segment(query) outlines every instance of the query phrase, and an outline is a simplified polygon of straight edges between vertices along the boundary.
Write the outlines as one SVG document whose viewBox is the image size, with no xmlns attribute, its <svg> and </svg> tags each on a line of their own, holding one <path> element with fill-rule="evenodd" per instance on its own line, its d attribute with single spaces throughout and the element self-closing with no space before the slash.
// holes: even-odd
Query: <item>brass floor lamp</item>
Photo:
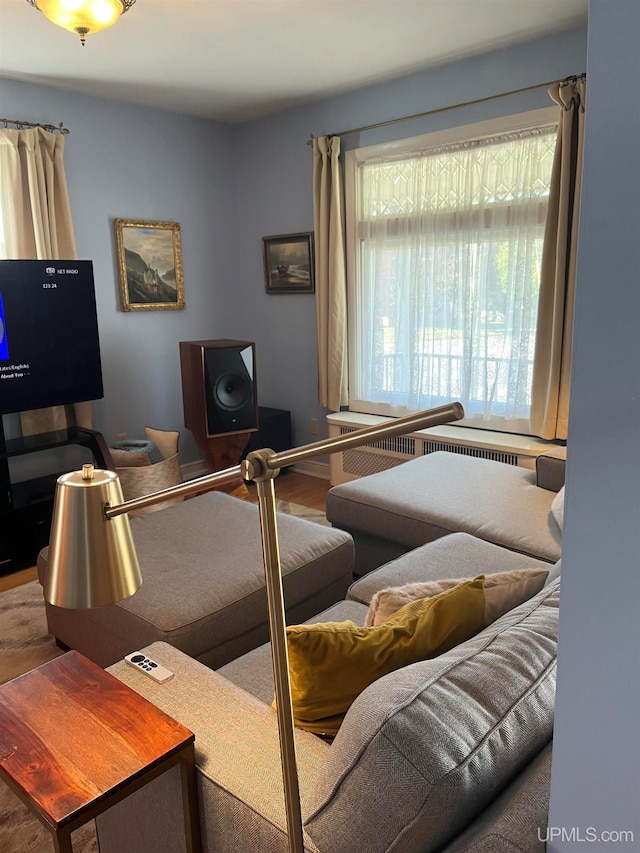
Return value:
<svg viewBox="0 0 640 853">
<path fill-rule="evenodd" d="M 113 472 L 96 469 L 89 463 L 82 470 L 63 475 L 58 479 L 49 548 L 49 570 L 44 589 L 45 600 L 58 607 L 83 608 L 108 605 L 132 595 L 143 583 L 127 516 L 129 512 L 153 506 L 170 497 L 185 497 L 201 494 L 240 479 L 253 480 L 257 487 L 280 746 L 290 853 L 303 853 L 304 845 L 294 738 L 294 731 L 287 651 L 286 627 L 277 526 L 274 479 L 281 469 L 314 458 L 460 419 L 464 416 L 463 407 L 457 402 L 279 453 L 266 449 L 252 452 L 239 465 L 180 484 L 140 498 L 124 501 L 118 476 Z"/>
</svg>

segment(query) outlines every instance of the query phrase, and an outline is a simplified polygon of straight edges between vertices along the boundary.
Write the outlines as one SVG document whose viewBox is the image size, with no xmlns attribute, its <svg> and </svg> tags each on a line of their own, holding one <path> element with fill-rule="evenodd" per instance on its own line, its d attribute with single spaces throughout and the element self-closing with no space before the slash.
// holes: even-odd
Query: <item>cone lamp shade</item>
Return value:
<svg viewBox="0 0 640 853">
<path fill-rule="evenodd" d="M 55 606 L 69 608 L 89 608 L 109 605 L 133 595 L 142 584 L 142 578 L 127 516 L 105 519 L 105 505 L 120 505 L 124 500 L 119 478 L 113 471 L 95 470 L 89 463 L 82 470 L 63 475 L 58 480 L 50 541 L 50 567 L 44 588 L 45 599 Z"/>
<path fill-rule="evenodd" d="M 128 10 L 135 0 L 26 0 L 33 6 L 38 9 L 54 24 L 79 35 L 84 46 L 86 36 L 107 28 L 114 24 L 121 15 Z"/>
</svg>

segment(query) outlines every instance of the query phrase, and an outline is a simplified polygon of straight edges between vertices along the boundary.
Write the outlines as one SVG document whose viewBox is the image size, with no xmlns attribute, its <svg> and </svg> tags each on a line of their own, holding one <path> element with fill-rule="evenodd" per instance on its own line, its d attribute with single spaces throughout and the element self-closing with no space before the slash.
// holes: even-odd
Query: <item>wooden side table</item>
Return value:
<svg viewBox="0 0 640 853">
<path fill-rule="evenodd" d="M 72 853 L 71 833 L 173 766 L 179 763 L 181 772 L 187 853 L 200 853 L 201 845 L 195 771 L 194 734 L 120 681 L 77 652 L 71 651 L 0 687 L 0 775 L 52 833 L 55 853 Z"/>
</svg>

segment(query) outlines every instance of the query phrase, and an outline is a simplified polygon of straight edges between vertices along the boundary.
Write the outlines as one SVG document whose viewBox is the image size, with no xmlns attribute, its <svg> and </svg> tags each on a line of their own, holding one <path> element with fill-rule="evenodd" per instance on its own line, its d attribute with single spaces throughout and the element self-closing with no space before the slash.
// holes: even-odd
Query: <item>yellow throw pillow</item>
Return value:
<svg viewBox="0 0 640 853">
<path fill-rule="evenodd" d="M 447 590 L 432 598 L 414 601 L 401 608 L 392 618 L 375 627 L 361 627 L 350 621 L 291 626 L 287 627 L 287 635 L 293 710 L 296 725 L 318 734 L 333 735 L 337 732 L 345 713 L 358 695 L 370 684 L 384 675 L 412 663 L 434 657 L 445 652 L 474 635 L 482 628 L 485 608 L 484 575 Z"/>
<path fill-rule="evenodd" d="M 507 612 L 530 598 L 542 589 L 548 577 L 548 569 L 528 568 L 487 575 L 484 582 L 485 595 L 485 609 L 484 626 L 488 625 Z M 371 600 L 365 623 L 368 627 L 381 624 L 409 602 L 436 595 L 461 583 L 470 578 L 457 578 L 413 583 L 395 587 L 386 588 L 375 593 Z"/>
</svg>

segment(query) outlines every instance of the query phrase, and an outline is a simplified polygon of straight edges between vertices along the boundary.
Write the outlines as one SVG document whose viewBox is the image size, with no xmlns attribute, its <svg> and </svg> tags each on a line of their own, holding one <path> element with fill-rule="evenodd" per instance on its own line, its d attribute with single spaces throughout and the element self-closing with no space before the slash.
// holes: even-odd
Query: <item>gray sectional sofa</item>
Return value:
<svg viewBox="0 0 640 853">
<path fill-rule="evenodd" d="M 372 682 L 352 703 L 332 744 L 304 730 L 295 730 L 306 849 L 310 853 L 462 853 L 538 853 L 543 850 L 548 807 L 561 561 L 535 557 L 460 530 L 442 534 L 353 582 L 343 600 L 308 621 L 317 622 L 349 620 L 364 625 L 373 596 L 388 587 L 409 583 L 544 569 L 544 587 L 473 636 L 438 657 L 413 663 Z M 121 662 L 110 668 L 115 675 L 194 731 L 204 851 L 219 853 L 287 851 L 286 828 L 269 646 L 263 645 L 213 671 L 165 643 L 154 643 L 144 651 L 176 674 L 161 686 Z M 119 853 L 127 848 L 146 853 L 176 853 L 183 848 L 178 777 L 174 772 L 160 778 L 97 820 L 101 853 Z"/>
<path fill-rule="evenodd" d="M 296 744 L 306 853 L 541 853 L 545 846 L 552 742 L 560 576 L 561 511 L 558 502 L 564 480 L 564 452 L 554 451 L 533 471 L 441 452 L 332 490 L 327 514 L 347 530 L 332 529 L 284 516 L 279 521 L 288 622 L 351 622 L 356 626 L 375 625 L 380 603 L 425 583 L 440 584 L 484 575 L 485 623 L 439 656 L 404 665 L 370 682 L 349 707 L 333 742 L 296 728 Z M 203 848 L 208 853 L 285 853 L 288 847 L 270 649 L 266 640 L 266 609 L 256 507 L 222 493 L 211 493 L 132 521 L 145 582 L 135 597 L 100 611 L 66 611 L 46 606 L 49 629 L 63 641 L 87 654 L 194 732 Z M 178 853 L 185 848 L 178 769 L 158 778 L 97 819 L 101 853 Z M 118 658 L 138 647 L 174 673 L 173 679 L 159 685 Z M 501 607 L 488 618 L 489 587 Z M 47 551 L 39 559 L 41 579 L 47 570 Z"/>
</svg>

